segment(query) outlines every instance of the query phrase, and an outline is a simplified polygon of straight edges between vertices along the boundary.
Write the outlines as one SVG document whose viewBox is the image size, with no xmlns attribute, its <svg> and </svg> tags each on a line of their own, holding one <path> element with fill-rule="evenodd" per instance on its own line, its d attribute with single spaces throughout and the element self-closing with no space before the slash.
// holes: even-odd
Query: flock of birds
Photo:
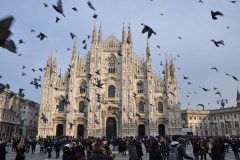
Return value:
<svg viewBox="0 0 240 160">
<path fill-rule="evenodd" d="M 9 39 L 9 38 L 12 33 L 10 28 L 14 20 L 14 16 L 10 16 L 0 20 L 0 46 L 5 49 L 13 53 L 17 53 L 17 47 L 13 40 Z M 143 27 L 141 34 L 147 33 L 147 37 L 149 38 L 153 35 L 158 35 L 148 24 L 140 23 Z M 62 2 L 61 0 L 58 0 L 56 5 L 52 5 L 52 8 L 57 12 L 64 17 L 66 17 L 64 13 Z M 33 78 L 34 79 L 29 83 L 37 89 L 41 87 L 41 76 Z M 220 98 L 222 98 L 221 92 L 215 86 L 213 89 L 200 86 L 198 87 L 204 91 L 204 92 L 208 92 L 214 89 L 214 94 L 219 95 Z M 219 20 L 217 19 L 225 15 L 219 11 L 215 11 L 211 10 L 210 17 L 214 20 Z M 220 47 L 225 45 L 224 40 L 218 40 L 210 39 L 216 47 Z M 69 105 L 70 101 L 68 99 L 68 95 L 64 95 L 66 96 L 61 96 L 60 101 L 65 105 Z M 36 37 L 41 41 L 49 37 L 44 33 L 40 32 Z M 93 85 L 101 89 L 104 84 L 98 78 Z M 40 67 L 38 68 L 31 68 L 32 72 L 41 71 L 39 72 L 44 72 L 45 68 Z M 226 72 L 224 72 L 226 75 L 236 81 L 240 81 L 237 77 Z M 5 85 L 0 85 L 0 93 L 2 93 L 5 88 L 10 88 L 9 84 Z M 87 4 L 89 8 L 96 12 L 93 4 L 88 0 Z M 190 77 L 183 75 L 183 79 L 186 80 L 188 85 L 192 85 L 192 82 L 189 81 Z M 22 67 L 22 77 L 29 74 L 24 71 L 26 67 L 24 64 Z M 23 92 L 26 89 L 20 88 L 18 94 L 23 97 L 25 96 Z M 41 117 L 44 123 L 47 123 L 48 119 L 43 113 Z M 87 50 L 86 38 L 81 42 L 84 44 L 83 49 Z M 70 32 L 71 39 L 78 37 L 74 33 Z M 199 106 L 204 110 L 206 105 L 200 103 L 196 105 Z M 25 44 L 25 41 L 23 39 L 19 39 L 18 44 Z M 56 17 L 56 23 L 60 23 L 61 19 L 60 17 Z M 100 102 L 101 96 L 99 93 L 96 100 Z M 71 9 L 75 12 L 78 12 L 78 8 L 74 7 Z M 97 20 L 98 14 L 94 13 L 93 18 Z M 210 69 L 218 72 L 218 70 L 215 66 Z M 43 3 L 43 4 L 46 9 L 50 5 Z M 93 75 L 89 74 L 86 76 L 90 79 Z M 87 97 L 82 97 L 88 101 L 91 100 Z M 34 29 L 31 29 L 31 33 L 36 32 Z M 89 35 L 87 35 L 87 39 L 89 39 L 92 37 Z M 234 4 L 238 1 L 229 1 Z M 199 0 L 200 3 L 205 3 L 201 0 Z M 100 74 L 99 71 L 96 71 L 96 74 Z M 178 37 L 178 39 L 182 40 L 182 37 Z M 156 47 L 160 49 L 160 44 Z M 160 65 L 164 66 L 162 61 Z M 189 92 L 188 96 L 193 93 Z M 231 28 L 228 25 L 227 29 Z M 181 56 L 177 55 L 178 59 Z M 58 105 L 55 107 L 57 108 L 60 106 Z M 69 47 L 67 50 L 71 50 Z M 72 68 L 69 66 L 69 70 Z M 0 78 L 4 78 L 1 76 L 0 74 Z M 22 54 L 17 54 L 20 56 Z M 69 73 L 69 78 L 71 76 Z M 193 92 L 196 94 L 198 92 Z M 59 88 L 55 88 L 56 90 Z M 190 103 L 187 104 L 190 105 Z M 54 86 L 49 86 L 52 87 Z M 172 94 L 174 93 L 169 93 Z M 100 122 L 95 122 L 98 123 Z"/>
</svg>

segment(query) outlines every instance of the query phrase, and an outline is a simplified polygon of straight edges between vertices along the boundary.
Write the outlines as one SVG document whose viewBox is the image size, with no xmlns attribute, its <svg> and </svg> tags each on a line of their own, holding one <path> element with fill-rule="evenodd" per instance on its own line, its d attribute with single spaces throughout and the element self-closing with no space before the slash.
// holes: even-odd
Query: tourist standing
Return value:
<svg viewBox="0 0 240 160">
<path fill-rule="evenodd" d="M 25 160 L 25 142 L 24 138 L 21 138 L 19 142 L 16 147 L 16 152 L 17 152 L 15 160 Z"/>
</svg>

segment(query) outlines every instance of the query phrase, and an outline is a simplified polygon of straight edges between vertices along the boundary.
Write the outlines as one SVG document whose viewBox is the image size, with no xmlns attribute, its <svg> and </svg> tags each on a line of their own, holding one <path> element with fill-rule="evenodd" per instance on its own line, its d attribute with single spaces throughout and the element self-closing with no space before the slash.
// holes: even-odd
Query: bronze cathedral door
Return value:
<svg viewBox="0 0 240 160">
<path fill-rule="evenodd" d="M 106 137 L 114 137 L 112 136 L 116 137 L 117 135 L 117 126 L 115 118 L 111 117 L 109 117 L 108 119 L 107 117 L 106 126 Z"/>
</svg>

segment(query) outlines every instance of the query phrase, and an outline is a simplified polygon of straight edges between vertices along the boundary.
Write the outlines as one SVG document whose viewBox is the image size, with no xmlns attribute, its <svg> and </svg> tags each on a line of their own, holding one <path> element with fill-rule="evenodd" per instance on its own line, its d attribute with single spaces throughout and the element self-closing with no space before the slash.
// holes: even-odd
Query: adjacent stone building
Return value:
<svg viewBox="0 0 240 160">
<path fill-rule="evenodd" d="M 0 84 L 0 137 L 3 136 L 17 136 L 21 135 L 28 136 L 34 136 L 34 138 L 37 134 L 37 128 L 39 109 L 39 104 L 35 102 L 28 100 L 24 99 L 24 95 L 22 92 L 16 93 L 10 90 L 10 89 L 9 85 Z M 31 108 L 31 104 L 33 104 L 35 109 L 31 112 L 35 115 L 31 117 L 28 113 L 30 112 L 25 109 L 27 108 Z M 28 124 L 29 121 L 32 121 L 32 123 Z M 25 128 L 29 128 L 29 130 L 25 130 Z"/>
<path fill-rule="evenodd" d="M 223 108 L 211 110 L 204 110 L 206 111 L 198 110 L 193 110 L 189 109 L 181 111 L 182 119 L 182 127 L 188 127 L 192 128 L 193 134 L 193 135 L 200 136 L 223 136 L 227 134 L 231 136 L 232 135 L 240 135 L 240 130 L 239 126 L 240 122 L 240 95 L 238 90 L 237 92 L 237 106 L 235 107 Z"/>
<path fill-rule="evenodd" d="M 55 135 L 59 136 L 64 135 L 78 137 L 95 136 L 99 137 L 104 136 L 137 136 L 179 134 L 181 131 L 181 116 L 178 89 L 178 85 L 174 63 L 172 58 L 166 60 L 163 77 L 153 71 L 151 54 L 148 42 L 146 48 L 146 60 L 140 57 L 134 52 L 132 36 L 130 27 L 129 25 L 128 36 L 125 31 L 124 24 L 122 31 L 122 41 L 118 40 L 114 35 L 110 35 L 107 39 L 103 40 L 101 24 L 99 30 L 97 39 L 96 28 L 94 24 L 91 47 L 89 52 L 86 56 L 79 57 L 77 40 L 73 48 L 72 58 L 68 70 L 62 75 L 57 75 L 57 57 L 55 56 L 53 62 L 51 53 L 48 57 L 44 79 L 42 87 L 42 95 L 38 130 L 40 136 Z"/>
</svg>

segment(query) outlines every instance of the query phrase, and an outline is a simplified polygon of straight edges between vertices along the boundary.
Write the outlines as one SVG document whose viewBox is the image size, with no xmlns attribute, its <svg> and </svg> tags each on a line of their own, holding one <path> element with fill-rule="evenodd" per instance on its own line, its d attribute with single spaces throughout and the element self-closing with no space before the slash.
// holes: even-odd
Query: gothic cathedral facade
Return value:
<svg viewBox="0 0 240 160">
<path fill-rule="evenodd" d="M 53 62 L 51 53 L 49 56 L 45 70 L 45 74 L 43 83 L 38 130 L 38 135 L 43 137 L 50 136 L 70 136 L 79 137 L 96 136 L 94 137 L 111 136 L 121 137 L 128 136 L 146 136 L 169 135 L 181 134 L 181 113 L 179 100 L 178 85 L 175 68 L 172 57 L 166 59 L 163 78 L 158 74 L 153 72 L 151 54 L 148 42 L 146 48 L 146 60 L 139 57 L 134 51 L 130 26 L 127 34 L 123 24 L 122 35 L 122 41 L 118 40 L 115 36 L 111 35 L 104 41 L 102 37 L 102 28 L 100 24 L 97 38 L 96 28 L 94 23 L 90 53 L 80 58 L 78 54 L 78 46 L 76 40 L 73 49 L 71 63 L 67 71 L 62 75 L 57 75 L 57 60 L 55 55 Z"/>
</svg>

